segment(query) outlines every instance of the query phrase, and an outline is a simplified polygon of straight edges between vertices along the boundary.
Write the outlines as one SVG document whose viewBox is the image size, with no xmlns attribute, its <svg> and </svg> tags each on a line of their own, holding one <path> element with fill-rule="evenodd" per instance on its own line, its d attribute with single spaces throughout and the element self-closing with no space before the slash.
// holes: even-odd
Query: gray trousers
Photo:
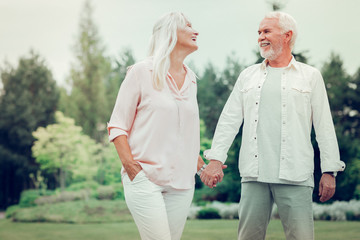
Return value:
<svg viewBox="0 0 360 240">
<path fill-rule="evenodd" d="M 239 207 L 239 217 L 238 240 L 265 240 L 266 230 L 271 217 L 272 208 L 274 203 L 277 205 L 280 218 L 284 229 L 285 235 L 287 240 L 314 240 L 314 227 L 312 205 L 312 195 L 313 189 L 312 187 L 304 186 L 281 184 L 272 184 L 257 182 L 242 182 L 241 197 Z"/>
</svg>

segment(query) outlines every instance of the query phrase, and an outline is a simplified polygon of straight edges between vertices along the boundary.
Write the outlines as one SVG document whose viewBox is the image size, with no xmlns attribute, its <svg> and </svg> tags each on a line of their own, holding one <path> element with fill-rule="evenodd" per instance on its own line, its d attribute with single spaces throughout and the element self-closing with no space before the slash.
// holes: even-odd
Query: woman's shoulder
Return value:
<svg viewBox="0 0 360 240">
<path fill-rule="evenodd" d="M 129 71 L 142 72 L 147 72 L 152 70 L 152 60 L 151 58 L 147 58 L 140 61 L 139 61 L 132 65 L 128 67 L 128 73 Z"/>
</svg>

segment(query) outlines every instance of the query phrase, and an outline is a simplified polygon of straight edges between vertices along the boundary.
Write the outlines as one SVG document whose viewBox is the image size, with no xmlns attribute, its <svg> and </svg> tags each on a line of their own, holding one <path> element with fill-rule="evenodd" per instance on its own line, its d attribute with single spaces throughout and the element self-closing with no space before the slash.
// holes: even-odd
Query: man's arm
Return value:
<svg viewBox="0 0 360 240">
<path fill-rule="evenodd" d="M 311 102 L 313 117 L 313 123 L 316 135 L 316 139 L 318 143 L 320 151 L 321 169 L 323 174 L 319 183 L 319 191 L 320 201 L 324 202 L 330 199 L 335 193 L 336 184 L 335 181 L 335 177 L 325 172 L 334 172 L 343 171 L 345 168 L 345 163 L 340 160 L 339 148 L 338 145 L 331 113 L 324 82 L 320 72 L 316 72 L 314 78 L 315 83 L 313 87 L 311 98 Z"/>
<path fill-rule="evenodd" d="M 241 80 L 241 75 L 240 75 L 223 109 L 218 122 L 216 128 L 213 139 L 211 149 L 204 152 L 204 157 L 210 161 L 209 165 L 204 170 L 201 175 L 201 179 L 205 184 L 211 188 L 216 186 L 217 182 L 221 182 L 224 176 L 223 169 L 227 167 L 224 163 L 227 157 L 227 153 L 235 137 L 238 132 L 243 120 L 243 111 L 242 94 L 240 84 Z"/>
</svg>

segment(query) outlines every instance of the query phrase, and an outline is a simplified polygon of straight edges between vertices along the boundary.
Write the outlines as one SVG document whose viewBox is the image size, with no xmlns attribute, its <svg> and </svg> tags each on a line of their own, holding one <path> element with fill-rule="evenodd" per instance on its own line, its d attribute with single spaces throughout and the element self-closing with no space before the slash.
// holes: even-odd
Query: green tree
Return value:
<svg viewBox="0 0 360 240">
<path fill-rule="evenodd" d="M 325 63 L 322 69 L 322 73 L 326 86 L 331 109 L 339 145 L 341 158 L 347 165 L 346 170 L 337 177 L 337 190 L 332 200 L 348 200 L 352 199 L 354 192 L 359 181 L 360 172 L 359 163 L 360 151 L 358 133 L 359 133 L 359 129 L 354 120 L 358 115 L 356 102 L 359 102 L 359 95 L 355 92 L 360 90 L 357 89 L 356 75 L 352 81 L 351 78 L 346 72 L 343 66 L 343 62 L 339 55 L 332 53 L 328 62 Z M 319 167 L 319 155 L 317 145 L 314 143 L 316 156 L 315 159 L 316 163 L 315 180 L 319 180 L 321 173 Z M 314 192 L 314 196 L 317 193 L 317 187 Z M 318 197 L 313 197 L 318 201 Z"/>
<path fill-rule="evenodd" d="M 17 68 L 8 64 L 1 70 L 1 78 L 3 85 L 3 89 L 0 98 L 0 110 L 1 114 L 0 123 L 0 208 L 16 203 L 22 190 L 30 187 L 29 173 L 35 173 L 38 167 L 34 161 L 31 154 L 31 147 L 34 141 L 32 132 L 40 126 L 45 126 L 54 121 L 54 114 L 58 101 L 59 95 L 55 80 L 53 79 L 52 74 L 46 65 L 45 61 L 35 51 L 30 51 L 30 55 L 20 58 Z"/>
<path fill-rule="evenodd" d="M 107 116 L 108 104 L 106 96 L 105 82 L 111 71 L 111 67 L 110 60 L 104 56 L 104 47 L 102 46 L 97 27 L 93 20 L 93 9 L 89 1 L 86 1 L 81 15 L 80 24 L 80 30 L 77 42 L 75 46 L 76 63 L 72 65 L 70 77 L 71 92 L 69 102 L 71 102 L 73 109 L 64 113 L 75 119 L 77 125 L 82 126 L 85 133 L 99 142 L 102 140 L 106 132 L 105 120 Z"/>
<path fill-rule="evenodd" d="M 240 73 L 245 68 L 239 61 L 236 55 L 233 53 L 226 58 L 226 67 L 222 72 L 218 73 L 211 63 L 206 67 L 203 75 L 198 82 L 198 96 L 200 116 L 204 121 L 206 126 L 206 132 L 205 137 L 212 138 L 214 133 L 217 122 L 223 108 L 231 92 Z M 238 201 L 240 196 L 240 178 L 238 168 L 238 157 L 241 141 L 241 133 L 239 133 L 235 139 L 228 153 L 228 157 L 226 163 L 228 168 L 224 170 L 225 175 L 222 183 L 219 184 L 217 188 L 213 189 L 210 194 L 212 199 L 216 199 L 222 201 Z M 206 147 L 209 149 L 210 147 L 206 140 L 202 142 L 202 148 Z"/>
<path fill-rule="evenodd" d="M 360 67 L 359 67 L 355 74 L 351 77 L 349 85 L 348 102 L 347 102 L 350 109 L 348 116 L 350 120 L 351 124 L 349 130 L 349 134 L 351 134 L 354 140 L 355 139 L 360 139 Z"/>
<path fill-rule="evenodd" d="M 202 76 L 198 82 L 198 99 L 200 115 L 200 118 L 204 120 L 206 127 L 206 132 L 205 136 L 212 138 L 219 117 L 227 99 L 230 94 L 237 79 L 241 71 L 245 67 L 240 64 L 238 59 L 234 52 L 227 57 L 226 62 L 227 67 L 224 71 L 219 73 L 217 69 L 210 63 L 206 67 L 204 72 Z"/>
<path fill-rule="evenodd" d="M 40 164 L 40 168 L 45 171 L 54 175 L 60 185 L 61 189 L 64 190 L 66 186 L 66 179 L 70 182 L 75 181 L 93 180 L 96 176 L 101 158 L 101 146 L 88 136 L 82 133 L 82 128 L 75 125 L 75 121 L 73 119 L 65 117 L 61 112 L 56 112 L 56 123 L 49 125 L 46 128 L 42 127 L 38 128 L 32 135 L 37 139 L 32 148 L 33 155 L 36 159 L 36 162 Z"/>
<path fill-rule="evenodd" d="M 115 148 L 112 143 L 108 143 L 103 144 L 102 149 L 102 156 L 101 161 L 98 168 L 96 178 L 97 182 L 104 185 L 110 185 L 116 183 L 120 183 L 121 181 L 121 167 L 122 165 Z"/>
</svg>

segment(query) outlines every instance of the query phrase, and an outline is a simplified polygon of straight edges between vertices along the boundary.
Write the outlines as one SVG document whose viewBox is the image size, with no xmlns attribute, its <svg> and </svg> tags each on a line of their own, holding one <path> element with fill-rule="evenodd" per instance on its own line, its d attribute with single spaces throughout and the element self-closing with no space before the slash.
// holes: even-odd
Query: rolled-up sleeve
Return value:
<svg viewBox="0 0 360 240">
<path fill-rule="evenodd" d="M 131 129 L 137 112 L 137 107 L 140 101 L 141 96 L 140 87 L 136 72 L 136 67 L 129 68 L 129 69 L 125 78 L 121 85 L 115 104 L 110 120 L 107 126 L 109 137 L 109 141 L 111 142 L 117 137 L 121 135 L 125 135 L 127 136 Z"/>
</svg>

